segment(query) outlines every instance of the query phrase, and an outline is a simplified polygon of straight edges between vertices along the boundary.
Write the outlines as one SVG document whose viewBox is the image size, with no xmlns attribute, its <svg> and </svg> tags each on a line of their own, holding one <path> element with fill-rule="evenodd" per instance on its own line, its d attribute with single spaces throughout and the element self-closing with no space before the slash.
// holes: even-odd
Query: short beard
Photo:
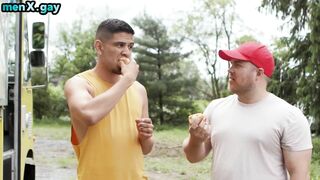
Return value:
<svg viewBox="0 0 320 180">
<path fill-rule="evenodd" d="M 121 75 L 122 74 L 121 69 L 121 67 L 117 67 L 119 68 L 112 69 L 112 71 L 111 72 L 115 74 Z"/>
<path fill-rule="evenodd" d="M 231 89 L 230 84 L 228 84 L 228 90 L 234 94 L 238 94 L 237 95 L 249 92 L 250 90 L 254 88 L 254 86 L 250 85 L 249 86 L 239 87 L 238 85 L 238 88 Z"/>
</svg>

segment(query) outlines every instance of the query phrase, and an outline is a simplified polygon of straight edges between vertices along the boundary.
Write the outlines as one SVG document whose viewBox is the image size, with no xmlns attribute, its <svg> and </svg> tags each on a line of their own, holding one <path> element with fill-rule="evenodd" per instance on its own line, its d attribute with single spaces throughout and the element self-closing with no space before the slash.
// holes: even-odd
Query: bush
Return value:
<svg viewBox="0 0 320 180">
<path fill-rule="evenodd" d="M 318 162 L 319 166 L 320 164 L 320 137 L 314 137 L 313 140 L 313 149 L 312 158 L 312 162 Z"/>
<path fill-rule="evenodd" d="M 61 116 L 66 116 L 68 112 L 67 105 L 64 96 L 63 88 L 62 85 L 54 86 L 53 84 L 49 84 L 46 88 L 39 89 L 35 89 L 33 92 L 34 110 L 34 112 L 35 118 L 39 119 L 43 119 L 45 117 L 49 117 L 58 118 Z"/>
</svg>

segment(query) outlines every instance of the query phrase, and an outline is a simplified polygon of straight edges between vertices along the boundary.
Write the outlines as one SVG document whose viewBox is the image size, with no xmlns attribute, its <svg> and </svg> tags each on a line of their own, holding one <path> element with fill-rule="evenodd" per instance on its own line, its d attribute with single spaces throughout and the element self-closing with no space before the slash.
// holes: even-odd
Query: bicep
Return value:
<svg viewBox="0 0 320 180">
<path fill-rule="evenodd" d="M 141 116 L 144 117 L 142 118 L 149 117 L 148 108 L 148 101 L 147 92 L 144 86 L 139 83 L 138 84 L 138 89 L 140 96 L 140 97 L 142 104 L 142 112 Z"/>
<path fill-rule="evenodd" d="M 87 103 L 93 98 L 89 90 L 88 89 L 87 84 L 82 80 L 78 78 L 75 77 L 66 82 L 64 90 L 67 102 L 71 116 L 75 117 L 81 113 L 78 112 L 82 110 L 86 103 Z"/>
<path fill-rule="evenodd" d="M 205 156 L 206 156 L 211 152 L 212 148 L 211 142 L 211 138 L 210 138 L 206 140 L 205 143 Z"/>
<path fill-rule="evenodd" d="M 285 165 L 290 175 L 293 173 L 299 173 L 308 174 L 309 170 L 310 161 L 311 161 L 312 150 L 310 148 L 309 150 L 297 151 L 293 151 L 283 150 L 283 153 Z"/>
<path fill-rule="evenodd" d="M 142 113 L 142 117 L 149 117 L 148 108 L 148 102 L 147 95 L 146 92 L 143 100 Z"/>
</svg>

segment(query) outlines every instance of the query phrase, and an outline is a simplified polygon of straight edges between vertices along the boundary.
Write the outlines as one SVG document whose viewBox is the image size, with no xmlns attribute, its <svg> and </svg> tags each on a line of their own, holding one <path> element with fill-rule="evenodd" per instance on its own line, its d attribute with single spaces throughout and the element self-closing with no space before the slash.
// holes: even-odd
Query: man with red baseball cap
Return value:
<svg viewBox="0 0 320 180">
<path fill-rule="evenodd" d="M 259 43 L 253 42 L 248 42 L 250 43 L 245 43 L 243 44 L 238 48 L 234 50 L 221 50 L 219 51 L 219 55 L 222 59 L 230 61 L 239 60 L 247 61 L 250 62 L 257 67 L 263 69 L 266 76 L 271 77 L 274 69 L 274 61 L 273 56 L 270 52 L 265 45 Z"/>
<path fill-rule="evenodd" d="M 305 180 L 309 179 L 309 167 L 311 159 L 312 149 L 312 144 L 310 131 L 307 119 L 299 109 L 289 104 L 285 101 L 271 93 L 267 91 L 268 78 L 270 79 L 274 70 L 274 60 L 272 54 L 265 45 L 255 42 L 248 42 L 233 50 L 219 50 L 219 57 L 230 62 L 230 67 L 228 71 L 229 75 L 228 88 L 234 94 L 224 98 L 213 100 L 204 111 L 205 118 L 209 121 L 211 128 L 211 132 L 200 126 L 189 130 L 190 136 L 184 141 L 183 146 L 187 159 L 191 162 L 198 162 L 205 158 L 212 149 L 213 153 L 212 179 L 217 180 L 288 180 Z"/>
</svg>

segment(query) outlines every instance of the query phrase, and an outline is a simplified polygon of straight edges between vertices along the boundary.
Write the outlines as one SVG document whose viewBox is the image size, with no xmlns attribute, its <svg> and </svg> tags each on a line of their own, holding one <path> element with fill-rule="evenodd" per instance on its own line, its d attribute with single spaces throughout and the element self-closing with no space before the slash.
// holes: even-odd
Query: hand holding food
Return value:
<svg viewBox="0 0 320 180">
<path fill-rule="evenodd" d="M 192 137 L 197 139 L 198 141 L 202 142 L 210 138 L 210 126 L 208 125 L 208 121 L 205 116 L 201 113 L 197 113 L 189 116 L 189 132 L 191 136 Z"/>
<path fill-rule="evenodd" d="M 136 81 L 136 77 L 138 76 L 139 70 L 139 65 L 132 59 L 130 59 L 126 57 L 120 57 L 118 61 L 120 65 L 120 68 L 121 74 L 132 82 Z"/>
<path fill-rule="evenodd" d="M 122 61 L 126 64 L 129 64 L 130 63 L 130 59 L 126 57 L 122 57 L 118 60 L 121 61 Z"/>
<path fill-rule="evenodd" d="M 149 138 L 152 137 L 153 133 L 153 127 L 154 127 L 150 118 L 137 118 L 136 121 L 136 126 L 138 131 L 138 135 L 140 140 L 144 140 Z"/>
<path fill-rule="evenodd" d="M 204 127 L 204 126 L 206 122 L 204 115 L 201 113 L 197 113 L 195 114 L 189 115 L 189 126 L 193 128 L 195 128 L 199 126 Z"/>
</svg>

